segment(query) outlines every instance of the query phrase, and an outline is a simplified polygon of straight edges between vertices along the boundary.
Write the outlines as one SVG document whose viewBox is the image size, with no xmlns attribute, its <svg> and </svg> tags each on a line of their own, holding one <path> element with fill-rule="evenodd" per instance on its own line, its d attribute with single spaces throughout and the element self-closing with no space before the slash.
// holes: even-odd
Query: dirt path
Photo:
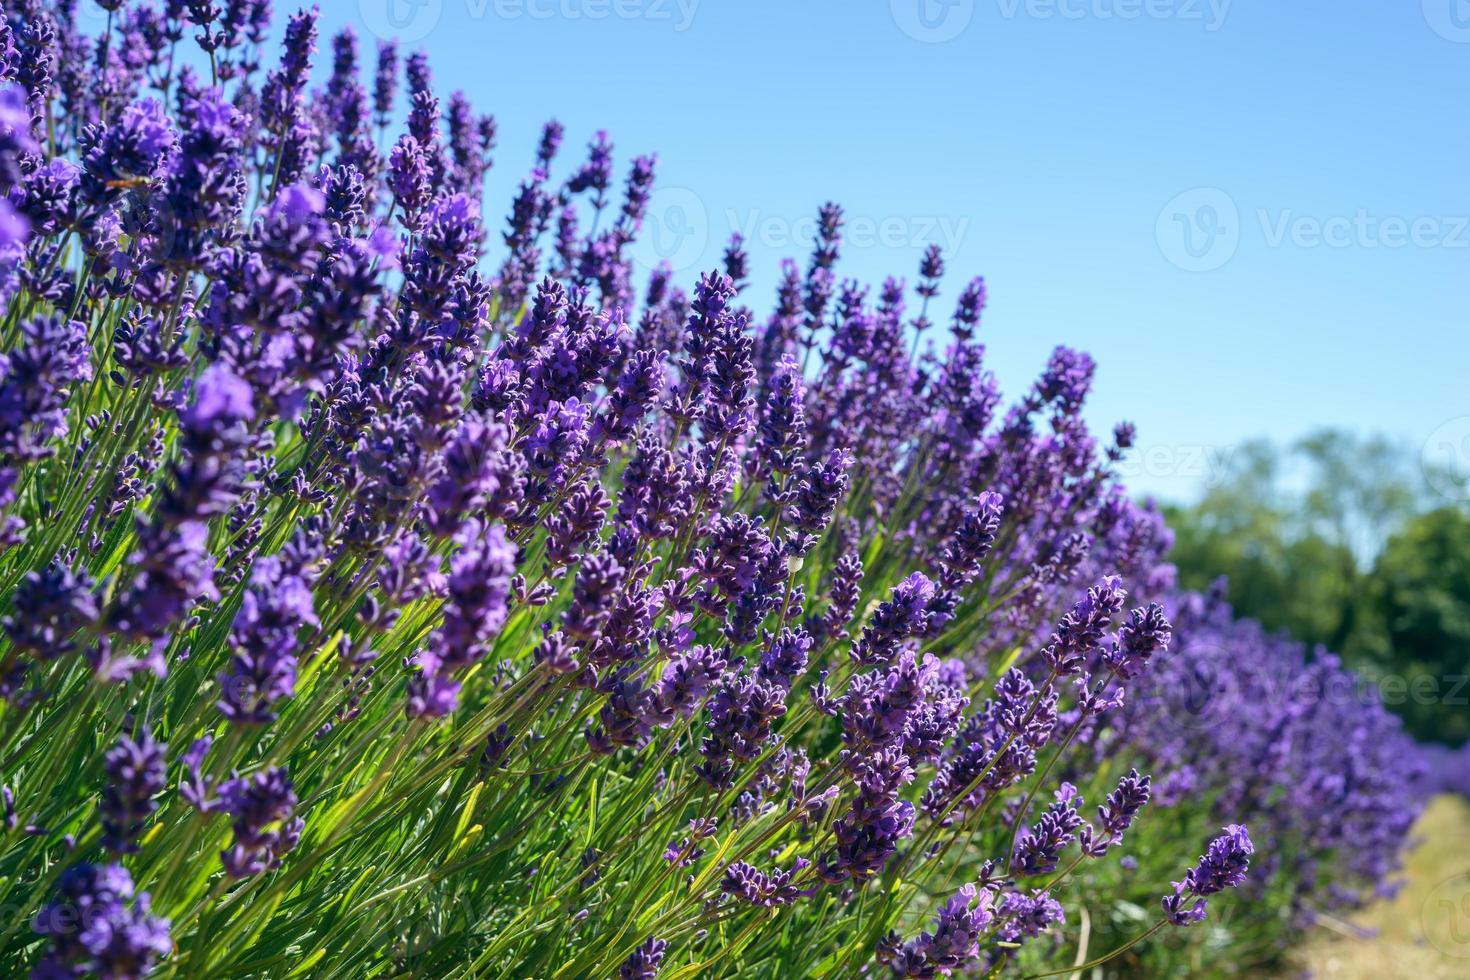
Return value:
<svg viewBox="0 0 1470 980">
<path fill-rule="evenodd" d="M 1378 935 L 1368 939 L 1353 938 L 1348 924 L 1322 929 L 1323 938 L 1316 938 L 1305 950 L 1302 964 L 1318 978 L 1377 979 L 1388 978 L 1441 978 L 1459 980 L 1470 977 L 1470 804 L 1458 796 L 1442 796 L 1431 802 L 1415 832 L 1424 840 L 1407 864 L 1408 883 L 1394 902 L 1382 904 L 1352 917 L 1352 925 L 1376 930 Z"/>
</svg>

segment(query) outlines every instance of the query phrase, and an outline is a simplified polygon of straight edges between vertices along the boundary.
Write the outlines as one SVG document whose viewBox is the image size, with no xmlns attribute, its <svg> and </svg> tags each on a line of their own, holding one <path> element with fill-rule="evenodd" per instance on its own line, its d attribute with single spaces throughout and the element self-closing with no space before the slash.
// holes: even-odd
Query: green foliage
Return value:
<svg viewBox="0 0 1470 980">
<path fill-rule="evenodd" d="M 1205 589 L 1220 575 L 1228 579 L 1228 599 L 1240 615 L 1258 620 L 1268 629 L 1339 652 L 1378 685 L 1386 703 L 1404 718 L 1408 729 L 1422 740 L 1458 743 L 1470 737 L 1469 685 L 1460 682 L 1470 669 L 1470 511 L 1432 496 L 1408 451 L 1384 438 L 1361 439 L 1328 429 L 1305 438 L 1285 451 L 1261 440 L 1244 445 L 1224 477 L 1193 505 L 1164 508 L 1177 539 L 1171 555 L 1185 588 Z"/>
</svg>

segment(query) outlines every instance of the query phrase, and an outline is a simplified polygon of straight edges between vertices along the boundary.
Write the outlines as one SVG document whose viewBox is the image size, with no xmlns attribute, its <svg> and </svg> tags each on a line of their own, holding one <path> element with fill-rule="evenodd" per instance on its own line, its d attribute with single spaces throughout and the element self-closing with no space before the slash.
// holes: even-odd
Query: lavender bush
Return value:
<svg viewBox="0 0 1470 980">
<path fill-rule="evenodd" d="M 620 162 L 600 132 L 579 162 L 562 164 L 563 127 L 548 122 L 494 242 L 481 202 L 498 132 L 461 94 L 435 95 L 426 57 L 338 35 L 319 85 L 316 11 L 291 14 L 273 56 L 268 2 L 108 3 L 104 33 L 86 36 L 73 3 L 11 3 L 0 23 L 0 540 L 0 747 L 5 843 L 0 859 L 4 964 L 11 975 L 672 977 L 1030 974 L 1137 963 L 1144 950 L 1190 948 L 1242 885 L 1268 897 L 1231 922 L 1361 899 L 1394 869 L 1411 813 L 1373 705 L 1342 709 L 1317 745 L 1313 702 L 1236 722 L 1248 738 L 1221 754 L 1218 732 L 1177 732 L 1154 694 L 1208 661 L 1169 652 L 1232 627 L 1170 605 L 1169 534 L 1155 510 L 1131 502 L 1113 471 L 1134 438 L 1126 424 L 1100 442 L 1081 420 L 1094 362 L 1063 346 L 1024 396 L 1006 406 L 976 341 L 987 292 L 976 278 L 940 313 L 944 257 L 931 249 L 912 288 L 894 278 L 875 289 L 839 276 L 843 212 L 824 205 L 812 255 L 785 265 L 773 313 L 746 306 L 742 243 L 692 284 L 661 270 L 636 284 L 629 256 L 654 184 L 655 157 Z M 1146 907 L 1104 947 L 1078 921 Z M 1287 656 L 1282 667 L 1325 679 L 1340 673 L 1334 661 Z"/>
</svg>

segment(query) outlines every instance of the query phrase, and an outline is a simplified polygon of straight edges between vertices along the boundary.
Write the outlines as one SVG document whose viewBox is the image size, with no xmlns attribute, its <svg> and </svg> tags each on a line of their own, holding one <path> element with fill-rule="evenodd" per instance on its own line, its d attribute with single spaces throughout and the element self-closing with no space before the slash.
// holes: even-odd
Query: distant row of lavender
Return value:
<svg viewBox="0 0 1470 980">
<path fill-rule="evenodd" d="M 1220 723 L 1183 728 L 1171 702 L 1194 671 L 1277 670 L 1327 681 L 1346 674 L 1186 603 L 1170 614 L 1169 533 L 1155 509 L 1132 503 L 1114 471 L 1135 437 L 1126 423 L 1101 443 L 1081 420 L 1094 362 L 1061 346 L 1023 397 L 1004 405 L 978 341 L 986 284 L 969 280 L 940 311 L 945 257 L 929 249 L 914 284 L 841 279 L 842 209 L 824 205 L 811 255 L 785 264 L 772 313 L 746 306 L 742 241 L 693 284 L 660 270 L 636 285 L 629 256 L 653 188 L 656 159 L 633 157 L 619 181 L 612 143 L 600 132 L 559 180 L 563 127 L 547 123 L 495 245 L 480 218 L 497 127 L 460 93 L 436 97 L 426 57 L 381 44 L 368 67 L 351 32 L 334 37 L 324 83 L 313 84 L 317 12 L 293 13 L 273 58 L 266 0 L 98 3 L 106 18 L 84 19 L 75 2 L 29 2 L 0 15 L 0 835 L 0 956 L 7 975 L 672 977 L 1048 975 L 1191 950 L 1216 896 L 1248 883 L 1258 901 L 1221 925 L 1356 903 L 1383 885 L 1399 859 L 1413 807 L 1381 708 L 1323 698 L 1229 700 Z"/>
<path fill-rule="evenodd" d="M 1433 792 L 1456 793 L 1470 799 L 1470 743 L 1457 749 L 1452 749 L 1441 746 L 1426 746 L 1422 748 L 1427 769 L 1425 782 L 1428 789 Z"/>
</svg>

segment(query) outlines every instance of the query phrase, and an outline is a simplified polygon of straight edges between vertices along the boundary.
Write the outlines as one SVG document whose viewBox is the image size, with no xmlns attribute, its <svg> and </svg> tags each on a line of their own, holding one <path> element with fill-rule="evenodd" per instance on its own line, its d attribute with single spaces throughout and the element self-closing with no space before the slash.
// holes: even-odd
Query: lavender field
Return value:
<svg viewBox="0 0 1470 980">
<path fill-rule="evenodd" d="M 1134 425 L 1089 425 L 1098 364 L 1061 334 L 1027 386 L 1004 392 L 991 368 L 987 283 L 936 244 L 880 282 L 844 271 L 849 214 L 811 186 L 813 242 L 752 285 L 757 257 L 736 234 L 707 268 L 642 270 L 634 257 L 659 180 L 659 158 L 626 153 L 611 132 L 500 131 L 488 107 L 436 84 L 433 49 L 326 30 L 319 11 L 258 0 L 3 0 L 0 58 L 0 975 L 19 977 L 823 978 L 1269 976 L 1299 970 L 1323 932 L 1380 910 L 1400 886 L 1425 804 L 1461 767 L 1422 752 L 1398 715 L 1335 654 L 1240 614 L 1223 584 L 1193 590 L 1175 569 L 1170 518 L 1128 484 Z M 491 167 L 518 175 L 509 200 L 485 192 Z"/>
</svg>

